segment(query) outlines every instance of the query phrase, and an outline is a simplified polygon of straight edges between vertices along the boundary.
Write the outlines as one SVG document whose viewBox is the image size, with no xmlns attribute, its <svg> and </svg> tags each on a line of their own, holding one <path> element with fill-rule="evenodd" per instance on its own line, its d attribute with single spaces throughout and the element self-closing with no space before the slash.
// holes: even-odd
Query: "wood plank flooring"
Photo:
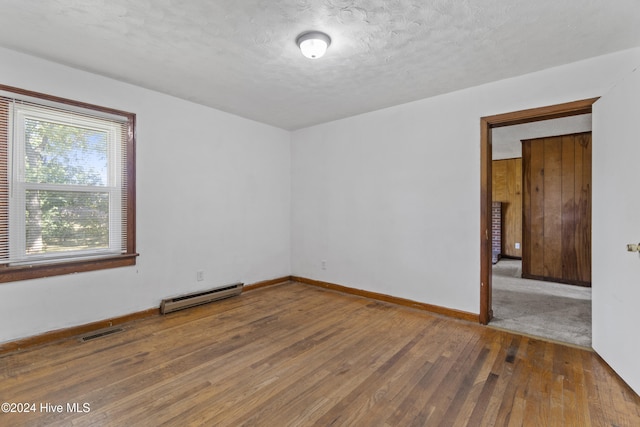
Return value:
<svg viewBox="0 0 640 427">
<path fill-rule="evenodd" d="M 247 292 L 240 296 L 161 317 L 150 318 L 127 325 L 125 331 L 82 343 L 74 339 L 0 357 L 0 402 L 35 403 L 35 413 L 0 413 L 0 426 L 77 425 L 81 426 L 186 425 L 229 426 L 249 425 L 268 426 L 519 426 L 640 426 L 640 398 L 613 373 L 594 353 L 388 304 L 297 283 L 291 283 Z M 62 413 L 45 412 L 40 404 L 63 405 Z M 89 412 L 69 412 L 66 404 L 78 403 L 77 409 Z"/>
</svg>

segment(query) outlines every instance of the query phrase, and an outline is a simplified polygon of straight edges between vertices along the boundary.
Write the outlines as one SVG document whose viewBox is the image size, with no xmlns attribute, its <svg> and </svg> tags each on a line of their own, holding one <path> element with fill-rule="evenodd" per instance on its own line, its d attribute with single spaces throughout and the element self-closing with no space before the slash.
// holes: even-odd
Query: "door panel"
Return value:
<svg viewBox="0 0 640 427">
<path fill-rule="evenodd" d="M 552 279 L 564 279 L 561 260 L 563 251 L 561 233 L 563 221 L 562 212 L 563 193 L 562 188 L 562 137 L 546 138 L 540 143 L 544 146 L 543 185 L 543 206 L 544 212 L 543 223 L 544 244 L 543 253 L 543 261 L 544 267 L 543 276 Z"/>
<path fill-rule="evenodd" d="M 523 277 L 535 279 L 590 286 L 591 278 L 591 140 L 591 132 L 560 136 L 523 140 L 524 195 L 523 199 L 525 252 L 523 256 Z"/>
<path fill-rule="evenodd" d="M 636 392 L 640 394 L 640 366 L 637 359 L 640 354 L 640 341 L 638 337 L 640 290 L 640 255 L 636 252 L 627 252 L 626 243 L 640 243 L 640 193 L 638 189 L 640 153 L 640 73 L 636 70 L 593 105 L 593 218 L 592 237 L 593 241 L 592 312 L 593 347 L 607 362 Z"/>
<path fill-rule="evenodd" d="M 562 154 L 564 169 L 562 176 L 562 194 L 575 194 L 577 183 L 581 182 L 582 170 L 580 161 L 576 162 L 574 138 L 570 136 L 564 136 L 562 139 Z M 575 224 L 578 217 L 575 200 L 572 198 L 563 202 L 562 209 L 562 216 L 565 220 L 562 229 L 562 245 L 565 247 L 571 247 L 576 244 L 577 237 Z M 562 272 L 563 276 L 571 276 L 578 275 L 578 271 L 577 254 L 572 251 L 566 251 L 562 253 Z"/>
</svg>

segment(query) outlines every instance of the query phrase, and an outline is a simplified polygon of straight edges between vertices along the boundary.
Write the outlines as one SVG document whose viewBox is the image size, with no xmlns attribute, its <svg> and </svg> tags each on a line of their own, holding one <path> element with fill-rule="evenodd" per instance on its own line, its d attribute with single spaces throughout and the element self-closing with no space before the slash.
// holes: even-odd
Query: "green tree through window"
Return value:
<svg viewBox="0 0 640 427">
<path fill-rule="evenodd" d="M 109 193 L 104 191 L 86 191 L 86 186 L 93 187 L 105 186 L 107 178 L 108 155 L 107 132 L 28 118 L 25 121 L 25 168 L 26 182 L 38 184 L 57 184 L 79 188 L 84 187 L 82 191 L 27 190 L 25 195 L 26 223 L 26 252 L 30 254 L 109 247 Z"/>
</svg>

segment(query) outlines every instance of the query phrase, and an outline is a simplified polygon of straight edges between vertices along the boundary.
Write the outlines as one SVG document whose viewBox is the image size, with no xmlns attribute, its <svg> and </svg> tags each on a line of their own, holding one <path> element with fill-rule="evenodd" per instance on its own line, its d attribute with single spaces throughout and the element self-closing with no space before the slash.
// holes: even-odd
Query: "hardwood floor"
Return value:
<svg viewBox="0 0 640 427">
<path fill-rule="evenodd" d="M 496 330 L 470 323 L 297 283 L 291 283 L 247 292 L 240 296 L 177 313 L 133 322 L 121 332 L 83 343 L 73 339 L 0 357 L 0 402 L 35 403 L 35 413 L 0 413 L 0 426 L 8 425 L 165 425 L 358 426 L 485 426 L 520 425 L 543 426 L 640 426 L 640 398 L 613 373 L 594 353 Z M 45 412 L 40 406 L 45 404 L 62 405 L 62 413 Z M 77 403 L 76 408 L 90 412 L 68 412 L 67 404 Z"/>
</svg>

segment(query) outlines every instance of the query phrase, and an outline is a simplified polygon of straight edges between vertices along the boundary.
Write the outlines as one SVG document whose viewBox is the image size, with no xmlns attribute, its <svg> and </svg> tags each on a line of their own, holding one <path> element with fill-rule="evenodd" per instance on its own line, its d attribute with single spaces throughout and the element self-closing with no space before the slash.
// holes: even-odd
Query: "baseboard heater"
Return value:
<svg viewBox="0 0 640 427">
<path fill-rule="evenodd" d="M 200 305 L 227 298 L 241 294 L 243 287 L 243 283 L 236 283 L 229 285 L 209 290 L 192 293 L 168 299 L 162 300 L 160 308 L 161 315 L 184 309 Z"/>
</svg>

